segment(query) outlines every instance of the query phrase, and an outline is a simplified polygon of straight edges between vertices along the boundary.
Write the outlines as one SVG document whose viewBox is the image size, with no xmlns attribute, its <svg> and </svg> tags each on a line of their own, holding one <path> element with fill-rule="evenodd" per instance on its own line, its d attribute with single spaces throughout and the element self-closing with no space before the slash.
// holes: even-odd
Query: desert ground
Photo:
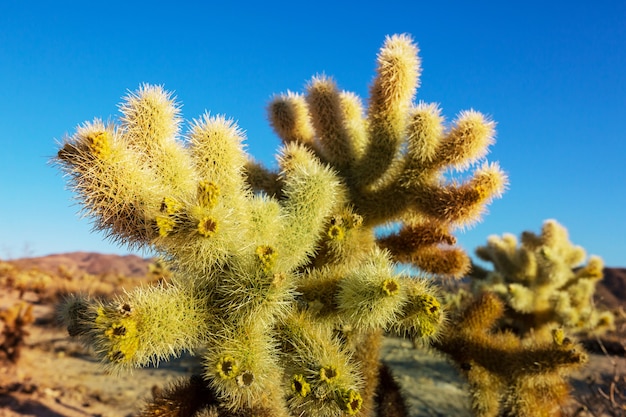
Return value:
<svg viewBox="0 0 626 417">
<path fill-rule="evenodd" d="M 24 327 L 27 332 L 16 363 L 6 360 L 0 361 L 0 416 L 82 417 L 87 416 L 117 417 L 132 416 L 153 393 L 174 380 L 188 376 L 197 371 L 197 361 L 189 355 L 150 368 L 136 370 L 124 376 L 108 375 L 87 349 L 69 337 L 65 329 L 57 325 L 55 310 L 61 293 L 80 291 L 96 294 L 109 294 L 114 291 L 153 281 L 163 272 L 157 263 L 134 256 L 124 257 L 86 253 L 76 253 L 0 262 L 0 312 L 20 303 L 32 306 L 32 322 Z M 385 339 L 382 358 L 391 368 L 404 393 L 412 416 L 470 416 L 469 401 L 465 382 L 452 365 L 443 357 L 422 348 L 415 348 L 410 341 L 389 337 Z M 565 416 L 626 416 L 626 358 L 624 354 L 626 324 L 619 320 L 617 330 L 600 339 L 582 341 L 590 353 L 590 363 L 571 377 L 572 400 L 564 412 Z M 597 292 L 598 301 L 617 311 L 626 304 L 626 269 L 615 269 L 607 272 L 604 282 Z"/>
</svg>

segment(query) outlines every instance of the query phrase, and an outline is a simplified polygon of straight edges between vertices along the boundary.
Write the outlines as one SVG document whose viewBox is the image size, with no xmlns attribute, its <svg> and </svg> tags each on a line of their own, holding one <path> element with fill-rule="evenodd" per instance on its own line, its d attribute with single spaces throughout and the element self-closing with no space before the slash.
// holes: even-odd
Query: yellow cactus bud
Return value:
<svg viewBox="0 0 626 417">
<path fill-rule="evenodd" d="M 87 135 L 86 139 L 89 148 L 93 156 L 99 159 L 104 159 L 109 155 L 111 151 L 111 147 L 110 143 L 111 139 L 111 134 L 107 131 L 101 131 L 99 132 L 93 132 Z"/>
<path fill-rule="evenodd" d="M 555 328 L 557 329 L 553 329 L 552 334 L 554 343 L 560 346 L 563 345 L 564 341 L 566 340 L 564 330 L 561 328 Z"/>
<path fill-rule="evenodd" d="M 123 315 L 113 309 L 99 306 L 96 311 L 96 315 L 94 319 L 94 324 L 104 338 L 99 340 L 100 345 L 99 348 L 106 352 L 106 356 L 109 361 L 114 363 L 121 364 L 130 363 L 135 361 L 135 356 L 140 347 L 140 336 L 137 321 L 131 314 Z"/>
<path fill-rule="evenodd" d="M 200 181 L 198 185 L 198 189 L 197 193 L 198 197 L 198 203 L 203 207 L 207 208 L 211 208 L 215 206 L 220 193 L 219 187 L 214 183 L 210 181 Z"/>
<path fill-rule="evenodd" d="M 216 219 L 210 216 L 205 216 L 199 221 L 197 228 L 198 233 L 204 237 L 209 237 L 213 235 L 217 232 L 218 228 L 218 224 Z"/>
<path fill-rule="evenodd" d="M 255 252 L 260 261 L 263 266 L 264 271 L 267 272 L 271 271 L 274 266 L 276 259 L 277 253 L 273 247 L 266 245 L 258 246 Z"/>
<path fill-rule="evenodd" d="M 140 344 L 140 339 L 135 321 L 127 318 L 117 323 L 113 323 L 110 328 L 105 331 L 105 335 L 111 340 L 111 346 L 108 353 L 109 359 L 113 362 L 123 362 L 132 361 L 134 356 L 138 349 Z"/>
<path fill-rule="evenodd" d="M 311 390 L 311 386 L 306 380 L 303 375 L 299 374 L 295 374 L 292 379 L 291 388 L 293 392 L 301 397 L 305 397 L 309 394 Z"/>
<path fill-rule="evenodd" d="M 223 356 L 225 357 L 220 357 L 215 367 L 217 375 L 224 379 L 230 379 L 234 378 L 237 374 L 239 369 L 237 368 L 239 367 L 235 359 L 230 356 Z"/>
<path fill-rule="evenodd" d="M 329 365 L 331 366 L 325 366 L 321 368 L 319 372 L 319 376 L 320 380 L 326 382 L 330 382 L 337 378 L 339 376 L 337 368 L 335 366 Z"/>
<path fill-rule="evenodd" d="M 164 237 L 168 236 L 174 229 L 176 224 L 175 220 L 168 216 L 157 216 L 155 220 L 156 220 L 156 225 L 158 229 L 159 236 Z"/>
<path fill-rule="evenodd" d="M 180 212 L 184 208 L 183 204 L 174 198 L 170 197 L 164 197 L 160 207 L 160 211 L 169 215 L 172 215 Z"/>
<path fill-rule="evenodd" d="M 384 294 L 388 296 L 392 296 L 398 294 L 400 289 L 400 285 L 395 279 L 391 278 L 388 278 L 383 281 L 382 286 L 382 290 Z"/>
<path fill-rule="evenodd" d="M 360 410 L 363 403 L 363 400 L 361 396 L 357 391 L 351 389 L 340 392 L 339 399 L 339 404 L 341 409 L 349 415 L 353 415 L 357 414 Z"/>
<path fill-rule="evenodd" d="M 340 241 L 344 239 L 345 235 L 345 230 L 342 226 L 338 225 L 335 224 L 330 226 L 327 232 L 327 236 L 332 240 Z"/>
</svg>

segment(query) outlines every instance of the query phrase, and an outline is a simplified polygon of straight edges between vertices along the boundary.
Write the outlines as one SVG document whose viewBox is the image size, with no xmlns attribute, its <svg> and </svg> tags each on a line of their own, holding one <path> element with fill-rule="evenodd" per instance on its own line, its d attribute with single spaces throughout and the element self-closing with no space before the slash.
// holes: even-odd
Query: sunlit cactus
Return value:
<svg viewBox="0 0 626 417">
<path fill-rule="evenodd" d="M 348 209 L 358 214 L 369 234 L 375 226 L 396 222 L 400 225 L 388 236 L 377 238 L 377 243 L 390 252 L 394 260 L 413 264 L 424 271 L 459 277 L 468 271 L 470 263 L 466 253 L 456 247 L 452 229 L 476 222 L 489 201 L 503 192 L 508 180 L 497 165 L 482 162 L 466 180 L 445 181 L 444 171 L 468 169 L 483 159 L 493 141 L 495 123 L 474 110 L 463 112 L 447 127 L 437 104 L 414 103 L 421 67 L 417 47 L 406 34 L 388 37 L 378 56 L 377 75 L 372 83 L 367 109 L 356 94 L 340 90 L 333 79 L 323 76 L 314 77 L 308 84 L 304 94 L 289 93 L 276 96 L 269 106 L 271 124 L 284 143 L 300 143 L 312 150 L 319 159 L 332 167 L 341 179 L 346 191 Z M 265 176 L 255 174 L 259 189 L 271 183 L 272 173 Z M 347 226 L 336 225 L 336 233 L 339 237 Z"/>
<path fill-rule="evenodd" d="M 453 323 L 435 343 L 435 347 L 452 359 L 469 384 L 471 406 L 474 416 L 481 417 L 514 416 L 519 417 L 545 417 L 560 416 L 563 407 L 569 398 L 568 376 L 587 362 L 587 355 L 581 347 L 565 336 L 562 328 L 553 328 L 549 339 L 523 338 L 509 331 L 497 330 L 497 322 L 505 312 L 505 304 L 495 293 L 487 292 L 478 297 L 458 313 Z"/>
<path fill-rule="evenodd" d="M 244 136 L 235 123 L 220 116 L 203 115 L 182 134 L 179 106 L 162 87 L 145 85 L 125 98 L 118 123 L 87 122 L 64 141 L 56 160 L 65 172 L 86 214 L 112 239 L 135 248 L 150 248 L 167 261 L 173 275 L 160 285 L 132 290 L 112 300 L 101 301 L 79 296 L 69 298 L 60 311 L 71 335 L 81 337 L 113 371 L 152 364 L 189 351 L 200 354 L 204 373 L 166 391 L 145 408 L 142 415 L 197 414 L 232 416 L 326 416 L 386 414 L 376 401 L 386 397 L 385 389 L 398 389 L 396 384 L 379 385 L 379 344 L 384 331 L 427 341 L 438 337 L 445 317 L 434 286 L 427 279 L 398 272 L 397 262 L 410 263 L 428 272 L 460 277 L 470 265 L 466 254 L 454 245 L 453 229 L 478 220 L 486 204 L 505 189 L 506 178 L 495 164 L 482 163 L 467 180 L 446 181 L 443 174 L 452 169 L 467 169 L 482 159 L 493 140 L 495 124 L 476 111 L 464 112 L 447 128 L 436 105 L 413 103 L 421 69 L 416 46 L 407 35 L 388 37 L 380 52 L 367 110 L 356 95 L 340 91 L 329 77 L 314 77 L 304 95 L 289 93 L 275 97 L 269 105 L 270 122 L 284 143 L 278 159 L 279 172 L 269 171 L 243 151 Z M 381 225 L 398 226 L 382 238 L 376 232 Z"/>
<path fill-rule="evenodd" d="M 573 245 L 569 240 L 567 230 L 555 220 L 546 220 L 539 235 L 529 231 L 521 233 L 521 243 L 511 234 L 489 237 L 487 245 L 477 248 L 476 253 L 479 258 L 493 265 L 493 270 L 489 271 L 475 265 L 471 274 L 475 291 L 492 291 L 500 295 L 508 307 L 505 324 L 524 335 L 532 331 L 537 333 L 556 324 L 563 327 L 570 333 L 602 333 L 612 327 L 614 317 L 610 312 L 597 310 L 592 302 L 597 282 L 603 278 L 603 260 L 597 256 L 591 256 L 587 259 L 585 250 L 581 247 Z"/>
</svg>

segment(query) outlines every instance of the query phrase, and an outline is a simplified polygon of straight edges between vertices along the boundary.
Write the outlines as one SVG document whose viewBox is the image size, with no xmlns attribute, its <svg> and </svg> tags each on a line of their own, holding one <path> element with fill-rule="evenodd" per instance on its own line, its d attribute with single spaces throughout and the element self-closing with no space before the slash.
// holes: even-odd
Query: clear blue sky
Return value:
<svg viewBox="0 0 626 417">
<path fill-rule="evenodd" d="M 77 209 L 60 173 L 46 162 L 56 151 L 56 143 L 86 119 L 116 117 L 121 96 L 145 82 L 165 85 L 183 102 L 183 115 L 188 121 L 207 110 L 234 118 L 247 133 L 250 153 L 269 164 L 279 143 L 266 122 L 265 106 L 274 92 L 300 91 L 311 76 L 321 72 L 334 76 L 341 88 L 366 96 L 374 72 L 375 56 L 386 34 L 409 33 L 419 43 L 423 65 L 422 85 L 416 99 L 440 104 L 447 119 L 470 107 L 490 115 L 498 124 L 497 140 L 488 159 L 498 161 L 510 177 L 510 190 L 492 204 L 483 222 L 459 235 L 460 244 L 470 252 L 490 235 L 539 229 L 544 219 L 555 218 L 569 229 L 572 241 L 603 257 L 609 266 L 626 266 L 626 4 L 623 0 L 554 2 L 537 1 L 509 2 L 390 1 L 186 2 L 81 1 L 76 3 L 5 0 L 0 3 L 0 167 L 0 258 L 84 250 L 126 254 L 126 250 L 104 240 L 103 235 L 91 232 L 89 220 L 77 218 Z"/>
</svg>

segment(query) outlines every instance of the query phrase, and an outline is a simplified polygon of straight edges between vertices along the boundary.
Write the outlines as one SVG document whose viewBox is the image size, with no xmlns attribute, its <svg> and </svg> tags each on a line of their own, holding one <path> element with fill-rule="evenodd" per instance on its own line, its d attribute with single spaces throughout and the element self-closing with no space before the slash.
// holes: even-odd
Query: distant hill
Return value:
<svg viewBox="0 0 626 417">
<path fill-rule="evenodd" d="M 626 268 L 604 268 L 604 278 L 600 281 L 596 287 L 595 299 L 598 304 L 603 305 L 609 308 L 617 308 L 621 306 L 626 308 Z"/>
<path fill-rule="evenodd" d="M 128 277 L 144 277 L 148 271 L 148 265 L 153 262 L 151 258 L 145 259 L 135 255 L 119 255 L 103 254 L 91 252 L 71 252 L 73 253 L 55 254 L 46 256 L 29 258 L 24 258 L 8 261 L 10 263 L 21 269 L 27 269 L 36 268 L 40 270 L 54 275 L 58 273 L 61 266 L 71 273 L 80 272 L 96 275 L 110 274 L 121 275 Z"/>
</svg>

